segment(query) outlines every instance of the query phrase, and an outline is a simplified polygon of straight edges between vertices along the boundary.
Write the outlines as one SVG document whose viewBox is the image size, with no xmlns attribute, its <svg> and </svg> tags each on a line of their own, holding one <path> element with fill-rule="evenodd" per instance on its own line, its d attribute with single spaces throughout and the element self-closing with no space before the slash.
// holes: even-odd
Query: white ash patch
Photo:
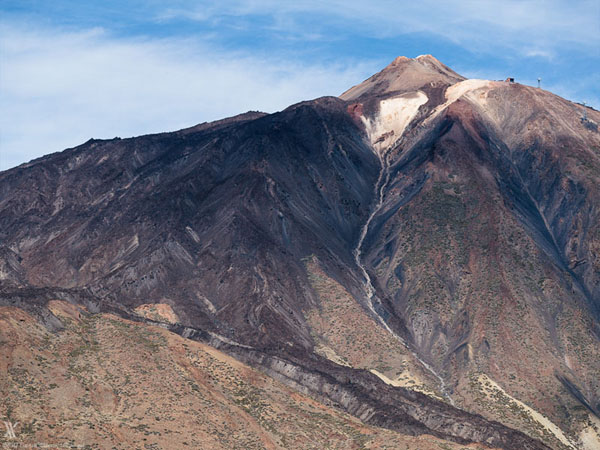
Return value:
<svg viewBox="0 0 600 450">
<path fill-rule="evenodd" d="M 373 147 L 377 152 L 381 152 L 387 149 L 403 135 L 405 129 L 417 113 L 419 107 L 428 101 L 428 97 L 421 91 L 411 93 L 387 99 L 381 101 L 379 107 L 379 113 L 371 119 L 362 117 L 370 140 Z"/>
<path fill-rule="evenodd" d="M 470 79 L 468 80 L 462 81 L 451 86 L 447 89 L 445 94 L 447 101 L 444 105 L 447 106 L 452 103 L 453 103 L 461 97 L 467 94 L 470 94 L 475 91 L 481 89 L 487 89 L 491 88 L 492 82 L 488 80 L 474 79 Z M 484 97 L 470 96 L 473 98 L 482 98 Z"/>
<path fill-rule="evenodd" d="M 437 106 L 426 120 L 429 121 L 436 117 L 439 113 L 461 98 L 465 96 L 479 104 L 483 107 L 485 107 L 487 103 L 487 94 L 492 87 L 494 82 L 488 80 L 474 79 L 469 79 L 457 83 L 447 88 L 445 95 L 446 102 Z"/>
</svg>

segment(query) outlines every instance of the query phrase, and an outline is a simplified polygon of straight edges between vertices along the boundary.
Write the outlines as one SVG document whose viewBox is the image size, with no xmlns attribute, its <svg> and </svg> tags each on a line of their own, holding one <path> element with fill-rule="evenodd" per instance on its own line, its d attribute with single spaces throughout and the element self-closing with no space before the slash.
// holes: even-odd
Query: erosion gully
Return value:
<svg viewBox="0 0 600 450">
<path fill-rule="evenodd" d="M 454 406 L 454 402 L 448 392 L 447 386 L 444 380 L 434 369 L 431 365 L 426 362 L 414 351 L 410 347 L 401 336 L 392 330 L 383 317 L 379 314 L 374 306 L 374 299 L 377 299 L 371 278 L 364 265 L 361 258 L 362 254 L 362 246 L 371 224 L 374 218 L 381 209 L 383 204 L 385 190 L 390 180 L 389 161 L 389 155 L 394 146 L 394 144 L 387 149 L 378 151 L 374 148 L 372 149 L 379 159 L 381 167 L 375 188 L 376 200 L 367 220 L 363 226 L 356 246 L 353 252 L 356 263 L 362 273 L 364 280 L 364 289 L 366 296 L 366 305 L 373 315 L 381 325 L 384 328 L 410 352 L 422 366 L 438 380 L 440 391 L 450 404 Z"/>
</svg>

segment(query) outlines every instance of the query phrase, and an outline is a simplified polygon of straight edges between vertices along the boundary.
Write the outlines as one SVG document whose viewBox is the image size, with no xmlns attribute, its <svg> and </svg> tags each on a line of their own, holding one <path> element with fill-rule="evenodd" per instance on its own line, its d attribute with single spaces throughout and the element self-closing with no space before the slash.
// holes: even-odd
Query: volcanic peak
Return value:
<svg viewBox="0 0 600 450">
<path fill-rule="evenodd" d="M 377 96 L 381 96 L 419 90 L 426 87 L 447 87 L 466 79 L 458 74 L 431 55 L 421 55 L 413 59 L 402 56 L 397 57 L 385 68 L 365 81 L 353 87 L 342 94 L 340 98 L 344 100 L 354 100 Z"/>
</svg>

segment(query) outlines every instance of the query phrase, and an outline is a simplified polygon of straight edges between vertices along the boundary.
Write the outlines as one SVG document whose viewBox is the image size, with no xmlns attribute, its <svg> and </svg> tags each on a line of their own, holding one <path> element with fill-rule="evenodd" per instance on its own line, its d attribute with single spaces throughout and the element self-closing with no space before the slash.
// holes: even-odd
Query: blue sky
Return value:
<svg viewBox="0 0 600 450">
<path fill-rule="evenodd" d="M 132 0 L 70 1 L 0 0 L 0 171 L 36 157 L 80 144 L 90 138 L 107 138 L 173 130 L 251 110 L 276 111 L 298 101 L 325 95 L 337 95 L 384 67 L 397 56 L 432 54 L 461 74 L 473 78 L 502 79 L 509 75 L 526 84 L 536 84 L 537 77 L 542 77 L 542 87 L 564 97 L 600 108 L 600 1 L 517 0 L 381 1 L 238 0 L 225 2 Z"/>
</svg>

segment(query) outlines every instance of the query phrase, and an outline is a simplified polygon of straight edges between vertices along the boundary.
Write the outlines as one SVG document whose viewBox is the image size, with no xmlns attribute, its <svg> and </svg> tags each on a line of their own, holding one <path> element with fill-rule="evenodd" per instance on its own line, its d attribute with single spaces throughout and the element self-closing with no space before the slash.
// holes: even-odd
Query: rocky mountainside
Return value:
<svg viewBox="0 0 600 450">
<path fill-rule="evenodd" d="M 399 57 L 381 72 L 341 95 L 300 103 L 275 114 L 250 113 L 180 131 L 127 139 L 95 140 L 0 173 L 0 300 L 8 317 L 26 314 L 44 326 L 50 339 L 74 339 L 70 323 L 50 303 L 59 300 L 83 309 L 97 324 L 111 314 L 114 320 L 139 322 L 140 331 L 159 326 L 186 339 L 214 347 L 329 408 L 351 414 L 366 424 L 406 436 L 431 436 L 451 442 L 505 448 L 596 448 L 600 443 L 600 159 L 599 112 L 588 108 L 586 121 L 581 119 L 584 108 L 545 91 L 519 84 L 465 79 L 429 55 L 411 59 Z M 14 417 L 30 417 L 17 389 L 20 376 L 38 377 L 12 361 L 1 369 L 11 377 L 2 387 Z M 2 354 L 14 351 L 16 336 L 34 340 L 46 332 L 24 320 L 2 344 Z M 272 445 L 299 447 L 284 437 Z M 148 361 L 148 370 L 157 370 L 155 362 Z M 126 403 L 128 393 L 114 401 Z"/>
</svg>

